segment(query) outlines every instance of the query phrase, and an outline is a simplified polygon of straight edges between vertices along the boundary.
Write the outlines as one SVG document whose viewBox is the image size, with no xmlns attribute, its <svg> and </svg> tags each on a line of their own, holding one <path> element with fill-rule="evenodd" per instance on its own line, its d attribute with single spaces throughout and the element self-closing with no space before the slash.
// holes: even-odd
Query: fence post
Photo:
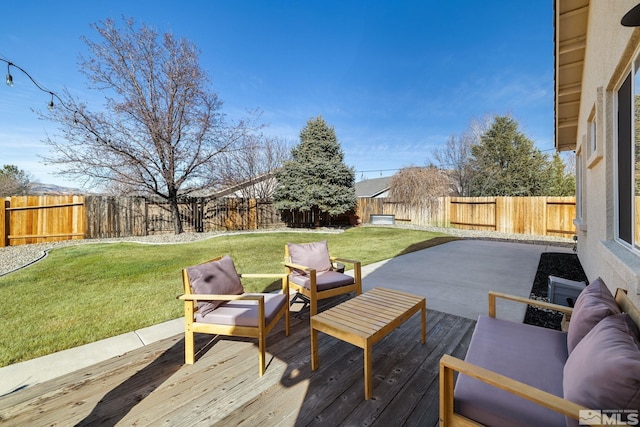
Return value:
<svg viewBox="0 0 640 427">
<path fill-rule="evenodd" d="M 450 221 L 451 203 L 451 196 L 446 196 L 441 198 L 441 205 L 443 208 L 442 213 L 442 217 L 437 225 L 441 227 L 451 227 Z"/>
<path fill-rule="evenodd" d="M 10 198 L 3 198 L 0 203 L 0 247 L 9 246 L 8 236 L 10 233 L 10 229 L 9 227 L 10 223 L 9 219 L 9 215 L 6 209 L 10 206 Z"/>
<path fill-rule="evenodd" d="M 494 226 L 496 232 L 508 232 L 506 225 L 505 216 L 507 212 L 506 209 L 507 197 L 501 197 L 499 196 L 494 198 L 495 207 L 494 216 Z M 509 198 L 510 206 L 513 207 L 513 198 Z M 513 223 L 510 224 L 513 226 Z"/>
</svg>

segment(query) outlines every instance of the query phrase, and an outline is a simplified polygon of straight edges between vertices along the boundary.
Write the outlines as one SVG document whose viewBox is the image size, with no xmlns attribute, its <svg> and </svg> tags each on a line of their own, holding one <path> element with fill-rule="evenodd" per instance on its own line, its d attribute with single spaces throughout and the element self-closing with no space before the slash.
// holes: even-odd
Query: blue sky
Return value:
<svg viewBox="0 0 640 427">
<path fill-rule="evenodd" d="M 442 145 L 453 134 L 463 134 L 472 118 L 510 114 L 520 123 L 521 129 L 540 149 L 550 153 L 553 148 L 553 0 L 519 1 L 506 0 L 466 1 L 459 0 L 385 1 L 292 1 L 272 0 L 146 1 L 98 0 L 53 2 L 11 2 L 10 12 L 0 15 L 0 55 L 25 69 L 48 90 L 59 93 L 65 87 L 99 107 L 101 94 L 87 90 L 85 78 L 77 68 L 78 56 L 87 50 L 81 36 L 97 41 L 97 34 L 89 25 L 107 18 L 130 17 L 193 42 L 201 49 L 201 65 L 209 74 L 213 88 L 224 102 L 223 111 L 231 118 L 240 117 L 249 109 L 260 108 L 266 133 L 298 142 L 299 133 L 309 119 L 320 115 L 333 126 L 345 154 L 345 162 L 356 169 L 356 180 L 391 175 L 404 166 L 429 164 L 433 149 Z M 43 183 L 79 186 L 52 173 L 56 170 L 43 164 L 40 156 L 48 154 L 42 139 L 56 132 L 56 124 L 40 120 L 32 109 L 43 110 L 51 97 L 37 90 L 23 74 L 13 69 L 14 88 L 0 84 L 0 165 L 15 164 Z M 5 63 L 0 63 L 1 75 L 6 75 Z"/>
</svg>

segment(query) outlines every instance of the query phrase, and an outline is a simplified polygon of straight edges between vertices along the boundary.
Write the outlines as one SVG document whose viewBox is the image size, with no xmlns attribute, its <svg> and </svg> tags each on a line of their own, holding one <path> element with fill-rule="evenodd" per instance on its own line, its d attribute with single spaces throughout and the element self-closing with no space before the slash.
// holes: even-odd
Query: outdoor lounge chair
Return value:
<svg viewBox="0 0 640 427">
<path fill-rule="evenodd" d="M 310 316 L 317 314 L 317 304 L 319 300 L 347 293 L 354 292 L 358 295 L 362 293 L 361 263 L 358 261 L 330 256 L 326 240 L 318 242 L 298 244 L 286 243 L 285 248 L 285 270 L 289 278 L 289 286 L 309 301 L 310 309 Z M 353 264 L 353 277 L 338 271 L 332 265 L 336 262 Z"/>
<path fill-rule="evenodd" d="M 194 334 L 201 333 L 258 338 L 259 354 L 259 371 L 261 377 L 265 371 L 265 358 L 266 336 L 283 316 L 285 317 L 285 334 L 289 336 L 289 296 L 288 279 L 286 274 L 237 274 L 232 258 L 228 256 L 214 258 L 207 262 L 183 269 L 184 294 L 178 297 L 185 302 L 185 364 L 193 364 L 195 359 Z M 282 293 L 245 293 L 240 278 L 278 278 L 282 280 Z"/>
</svg>

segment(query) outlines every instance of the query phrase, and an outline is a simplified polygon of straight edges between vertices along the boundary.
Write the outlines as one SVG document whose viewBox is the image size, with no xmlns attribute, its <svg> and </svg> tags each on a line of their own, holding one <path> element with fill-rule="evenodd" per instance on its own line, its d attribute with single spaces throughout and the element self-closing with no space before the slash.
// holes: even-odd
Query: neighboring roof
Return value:
<svg viewBox="0 0 640 427">
<path fill-rule="evenodd" d="M 383 177 L 377 178 L 364 180 L 356 183 L 355 185 L 356 197 L 376 197 L 389 190 L 391 182 L 392 177 Z"/>
<path fill-rule="evenodd" d="M 582 87 L 582 82 L 586 45 L 589 8 L 589 0 L 554 0 L 554 13 L 555 75 L 555 146 L 558 151 L 574 150 L 577 142 L 577 133 Z"/>
<path fill-rule="evenodd" d="M 241 190 L 254 186 L 266 180 L 273 179 L 275 174 L 272 172 L 268 172 L 261 175 L 256 176 L 248 180 L 221 188 L 200 190 L 190 194 L 190 196 L 199 197 L 209 197 L 216 198 L 228 196 L 240 197 L 237 193 L 241 192 Z"/>
</svg>

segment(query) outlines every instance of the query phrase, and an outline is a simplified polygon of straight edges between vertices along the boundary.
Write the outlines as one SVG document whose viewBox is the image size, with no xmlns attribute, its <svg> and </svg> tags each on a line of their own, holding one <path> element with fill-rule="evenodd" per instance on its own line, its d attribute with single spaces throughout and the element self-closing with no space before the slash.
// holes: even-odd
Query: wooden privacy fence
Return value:
<svg viewBox="0 0 640 427">
<path fill-rule="evenodd" d="M 0 246 L 18 245 L 62 240 L 81 239 L 85 238 L 85 213 L 83 196 L 20 196 L 0 200 Z"/>
<path fill-rule="evenodd" d="M 168 203 L 137 197 L 83 196 L 20 196 L 5 199 L 0 205 L 0 246 L 16 245 L 74 239 L 139 236 L 174 232 Z M 442 197 L 420 206 L 411 206 L 393 202 L 389 199 L 359 199 L 356 213 L 365 224 L 372 213 L 394 215 L 397 223 L 405 223 L 525 234 L 570 237 L 574 235 L 575 197 L 486 197 L 474 198 Z M 179 208 L 185 231 L 192 232 L 263 229 L 286 226 L 271 203 L 253 199 L 225 199 L 192 198 L 181 202 Z"/>
<path fill-rule="evenodd" d="M 87 221 L 86 238 L 97 238 L 138 236 L 154 234 L 173 233 L 174 229 L 169 204 L 161 200 L 154 200 L 138 197 L 122 197 L 88 196 L 85 199 Z M 272 204 L 256 199 L 228 198 L 191 198 L 182 200 L 178 205 L 184 231 L 189 232 L 205 232 L 223 230 L 248 230 L 284 226 L 277 211 L 273 208 Z"/>
<path fill-rule="evenodd" d="M 573 223 L 575 216 L 575 197 L 558 197 L 543 196 L 539 197 L 439 197 L 421 206 L 411 206 L 393 202 L 389 199 L 359 199 L 357 214 L 363 222 L 368 222 L 371 214 L 381 214 L 394 215 L 397 223 L 407 222 L 416 225 L 428 225 L 476 230 L 488 230 L 507 233 L 571 237 L 576 233 Z"/>
<path fill-rule="evenodd" d="M 61 240 L 141 236 L 153 234 L 172 233 L 174 229 L 168 203 L 138 197 L 84 196 L 20 196 L 0 200 L 0 247 L 4 246 L 57 241 Z M 193 198 L 180 202 L 179 208 L 184 230 L 188 232 L 204 232 L 222 230 L 238 230 L 261 229 L 284 226 L 278 213 L 272 205 L 255 199 L 224 199 Z"/>
</svg>

